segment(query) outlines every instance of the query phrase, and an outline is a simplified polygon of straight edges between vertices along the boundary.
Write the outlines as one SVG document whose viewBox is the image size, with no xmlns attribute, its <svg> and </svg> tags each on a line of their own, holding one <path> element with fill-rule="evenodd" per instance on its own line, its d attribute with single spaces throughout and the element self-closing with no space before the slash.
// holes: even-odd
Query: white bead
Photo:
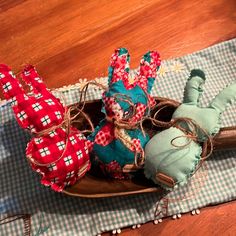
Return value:
<svg viewBox="0 0 236 236">
<path fill-rule="evenodd" d="M 196 211 L 197 216 L 198 215 L 200 214 L 200 210 L 198 208 Z"/>
<path fill-rule="evenodd" d="M 177 215 L 173 215 L 172 218 L 172 219 L 176 220 L 174 219 L 177 219 Z"/>
<path fill-rule="evenodd" d="M 121 229 L 117 229 L 117 234 L 120 234 L 121 233 Z"/>
<path fill-rule="evenodd" d="M 154 219 L 154 223 L 155 225 L 159 223 L 160 222 L 156 219 L 155 221 Z"/>
<path fill-rule="evenodd" d="M 97 236 L 101 236 L 101 234 L 97 234 Z"/>
<path fill-rule="evenodd" d="M 140 228 L 141 226 L 141 224 L 137 224 L 137 228 Z"/>
<path fill-rule="evenodd" d="M 176 217 L 181 218 L 181 214 L 180 213 L 176 215 L 178 216 Z"/>
<path fill-rule="evenodd" d="M 161 223 L 162 221 L 162 219 L 159 219 L 158 222 Z"/>
<path fill-rule="evenodd" d="M 194 210 L 190 213 L 193 215 L 195 215 L 196 211 Z"/>
<path fill-rule="evenodd" d="M 136 229 L 136 225 L 134 225 L 133 224 L 132 229 Z"/>
<path fill-rule="evenodd" d="M 112 233 L 114 236 L 116 234 L 116 230 L 113 230 Z"/>
</svg>

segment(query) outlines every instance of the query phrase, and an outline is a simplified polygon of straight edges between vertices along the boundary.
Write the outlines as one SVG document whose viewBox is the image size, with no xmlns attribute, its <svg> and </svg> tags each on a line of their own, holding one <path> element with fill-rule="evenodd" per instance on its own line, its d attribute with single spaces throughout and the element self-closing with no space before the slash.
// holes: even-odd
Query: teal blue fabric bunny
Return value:
<svg viewBox="0 0 236 236">
<path fill-rule="evenodd" d="M 172 187 L 185 184 L 190 176 L 194 173 L 201 160 L 202 148 L 202 144 L 219 132 L 221 121 L 221 115 L 227 106 L 235 102 L 236 96 L 236 81 L 221 91 L 210 103 L 208 107 L 200 107 L 199 102 L 203 89 L 202 87 L 205 81 L 205 74 L 200 70 L 192 70 L 189 78 L 185 87 L 183 103 L 177 108 L 172 117 L 173 126 L 155 135 L 147 144 L 145 148 L 145 152 L 146 158 L 144 170 L 146 177 L 151 179 L 156 183 L 161 185 L 165 188 L 172 188 Z"/>
<path fill-rule="evenodd" d="M 112 177 L 121 179 L 125 177 L 122 172 L 123 165 L 134 163 L 137 156 L 144 158 L 144 153 L 143 149 L 150 137 L 146 134 L 145 134 L 139 129 L 138 124 L 150 108 L 155 105 L 155 101 L 149 94 L 157 74 L 157 71 L 160 65 L 160 57 L 158 53 L 153 51 L 150 51 L 144 55 L 140 63 L 140 67 L 135 77 L 130 79 L 129 74 L 129 64 L 130 56 L 126 48 L 120 48 L 115 51 L 111 58 L 108 77 L 109 86 L 108 90 L 103 93 L 103 102 L 104 106 L 103 110 L 106 116 L 106 119 L 102 120 L 89 139 L 94 142 L 93 151 L 100 161 L 100 166 L 106 173 Z"/>
</svg>

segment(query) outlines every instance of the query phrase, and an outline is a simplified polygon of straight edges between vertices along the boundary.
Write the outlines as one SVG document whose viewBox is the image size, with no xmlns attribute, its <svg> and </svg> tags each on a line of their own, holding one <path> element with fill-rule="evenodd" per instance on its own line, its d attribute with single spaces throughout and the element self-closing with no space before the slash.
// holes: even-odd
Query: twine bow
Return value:
<svg viewBox="0 0 236 236">
<path fill-rule="evenodd" d="M 122 142 L 124 146 L 128 148 L 132 153 L 134 149 L 135 156 L 134 161 L 136 166 L 139 167 L 143 165 L 144 163 L 145 158 L 144 151 L 140 144 L 140 146 L 139 150 L 136 146 L 132 141 L 131 137 L 127 134 L 126 130 L 132 130 L 136 129 L 140 127 L 141 131 L 145 137 L 145 132 L 142 125 L 142 120 L 135 122 L 129 121 L 135 116 L 137 112 L 136 109 L 136 105 L 133 103 L 131 98 L 127 95 L 121 93 L 117 93 L 112 96 L 117 100 L 128 103 L 129 107 L 131 108 L 126 116 L 121 118 L 111 117 L 107 115 L 106 119 L 108 122 L 113 124 L 114 130 L 114 137 Z M 81 100 L 85 101 L 89 85 L 94 85 L 99 87 L 105 91 L 109 90 L 108 89 L 108 88 L 101 84 L 96 82 L 97 81 L 91 81 L 87 83 L 86 83 L 81 90 L 80 102 Z M 149 114 L 150 108 L 150 99 L 148 93 L 144 90 L 146 89 L 140 88 L 144 91 L 145 97 L 147 101 L 147 108 Z M 85 108 L 84 107 L 84 102 L 83 105 L 81 109 Z"/>
<path fill-rule="evenodd" d="M 172 119 L 170 122 L 166 122 L 158 120 L 157 117 L 160 112 L 160 111 L 169 106 L 176 108 L 179 106 L 179 103 L 171 100 L 169 101 L 163 101 L 158 104 L 159 109 L 154 113 L 153 118 L 149 117 L 146 118 L 150 120 L 151 120 L 152 124 L 159 127 L 169 128 L 171 127 L 175 127 L 179 129 L 185 133 L 185 135 L 182 135 L 178 136 L 171 140 L 171 144 L 175 147 L 179 148 L 183 148 L 187 146 L 193 141 L 201 143 L 203 141 L 199 140 L 198 135 L 197 133 L 200 132 L 204 134 L 206 138 L 206 140 L 203 144 L 203 148 L 206 150 L 209 149 L 208 153 L 205 151 L 203 156 L 201 157 L 201 161 L 205 160 L 212 154 L 213 150 L 213 143 L 212 138 L 204 128 L 203 128 L 199 125 L 193 120 L 189 118 L 184 118 L 184 117 Z M 187 143 L 183 145 L 179 145 L 175 144 L 175 141 L 180 138 L 184 138 L 182 137 L 190 139 Z M 179 123 L 183 123 L 184 122 L 189 128 L 190 129 L 186 129 L 182 127 Z"/>
<path fill-rule="evenodd" d="M 48 134 L 53 131 L 59 128 L 64 128 L 65 130 L 66 135 L 65 140 L 65 147 L 61 155 L 54 161 L 46 163 L 42 163 L 37 161 L 30 156 L 27 156 L 28 160 L 35 164 L 39 166 L 47 166 L 51 164 L 56 163 L 63 157 L 67 149 L 69 135 L 71 134 L 71 125 L 74 123 L 80 122 L 82 120 L 80 119 L 76 119 L 81 113 L 88 122 L 91 127 L 91 130 L 84 130 L 80 132 L 82 133 L 93 132 L 94 130 L 93 124 L 87 114 L 86 114 L 80 109 L 74 105 L 67 108 L 65 109 L 64 118 L 64 119 L 60 124 L 56 125 L 53 126 L 38 132 L 34 132 L 35 137 L 41 137 Z M 71 113 L 74 111 L 78 111 L 77 115 L 71 116 Z"/>
<path fill-rule="evenodd" d="M 78 105 L 73 105 L 68 108 L 65 109 L 64 118 L 64 119 L 60 124 L 56 125 L 53 126 L 38 132 L 34 132 L 35 137 L 41 137 L 48 134 L 53 131 L 59 128 L 64 128 L 66 132 L 65 143 L 65 147 L 62 153 L 59 158 L 58 158 L 54 161 L 46 163 L 41 163 L 37 161 L 30 156 L 28 154 L 27 158 L 29 161 L 39 166 L 47 166 L 51 164 L 56 163 L 63 157 L 67 149 L 68 142 L 68 138 L 71 133 L 71 126 L 73 123 L 80 122 L 80 119 L 76 119 L 81 113 L 88 122 L 91 128 L 91 130 L 84 130 L 80 132 L 83 133 L 92 132 L 94 131 L 94 127 L 88 115 L 83 112 L 86 100 L 86 96 L 88 87 L 90 84 L 94 84 L 104 89 L 105 86 L 101 85 L 96 82 L 89 82 L 83 86 L 80 96 L 79 104 L 83 103 L 82 104 L 82 107 L 78 109 Z M 71 117 L 71 113 L 76 111 L 79 112 L 75 115 Z M 62 98 L 64 102 L 64 105 L 66 100 L 64 96 L 62 96 Z"/>
<path fill-rule="evenodd" d="M 121 141 L 125 147 L 127 147 L 129 150 L 134 151 L 135 155 L 134 162 L 137 167 L 139 167 L 143 165 L 145 160 L 145 156 L 143 148 L 140 146 L 138 149 L 137 147 L 132 141 L 131 137 L 126 133 L 126 130 L 134 130 L 140 127 L 143 134 L 145 137 L 145 132 L 143 128 L 140 124 L 141 124 L 141 121 L 137 122 L 128 121 L 131 120 L 136 114 L 136 107 L 135 105 L 128 96 L 123 94 L 117 93 L 118 94 L 114 94 L 114 98 L 117 100 L 128 103 L 130 108 L 128 113 L 125 118 L 117 118 L 106 116 L 106 120 L 111 123 L 113 124 L 114 130 L 114 134 L 115 138 Z M 147 106 L 148 108 L 149 106 L 149 101 Z"/>
<path fill-rule="evenodd" d="M 132 151 L 134 150 L 135 156 L 134 160 L 136 167 L 141 166 L 145 163 L 144 162 L 145 157 L 143 148 L 140 145 L 140 149 L 139 151 L 132 141 L 131 137 L 127 134 L 125 130 L 133 130 L 137 128 L 139 124 L 135 123 L 132 124 L 126 121 L 122 120 L 115 120 L 115 119 L 108 116 L 106 116 L 106 120 L 111 123 L 113 124 L 114 130 L 114 137 L 122 142 L 125 147 Z"/>
</svg>

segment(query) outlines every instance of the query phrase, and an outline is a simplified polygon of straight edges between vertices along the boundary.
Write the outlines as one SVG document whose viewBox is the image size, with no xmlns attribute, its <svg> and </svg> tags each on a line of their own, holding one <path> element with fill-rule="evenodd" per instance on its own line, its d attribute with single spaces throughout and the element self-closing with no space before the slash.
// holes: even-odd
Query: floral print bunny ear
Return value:
<svg viewBox="0 0 236 236">
<path fill-rule="evenodd" d="M 123 81 L 124 84 L 127 88 L 129 84 L 129 70 L 130 70 L 129 66 L 130 60 L 130 56 L 127 49 L 123 48 L 119 48 L 121 49 L 116 49 L 114 53 L 111 57 L 108 75 L 108 80 L 109 86 L 119 81 Z"/>
<path fill-rule="evenodd" d="M 116 50 L 112 56 L 109 68 L 109 87 L 108 91 L 104 92 L 103 97 L 104 106 L 107 114 L 109 116 L 113 114 L 117 117 L 122 118 L 130 109 L 134 110 L 134 105 L 138 114 L 133 116 L 134 122 L 138 122 L 144 114 L 147 108 L 155 105 L 155 101 L 150 95 L 151 89 L 157 75 L 157 72 L 160 66 L 160 58 L 159 53 L 154 51 L 150 51 L 145 54 L 141 60 L 139 68 L 134 78 L 130 78 L 129 71 L 129 65 L 130 57 L 127 49 L 121 48 Z M 133 109 L 129 106 L 133 104 Z"/>
<path fill-rule="evenodd" d="M 143 57 L 140 62 L 140 66 L 136 75 L 134 79 L 130 78 L 129 74 L 130 70 L 129 64 L 130 62 L 130 56 L 128 50 L 124 48 L 120 48 L 115 51 L 111 58 L 108 77 L 109 81 L 109 86 L 111 86 L 118 81 L 122 81 L 124 85 L 127 90 L 134 88 L 136 85 L 139 86 L 148 93 L 150 93 L 152 87 L 155 79 L 157 75 L 157 72 L 160 66 L 161 62 L 159 53 L 155 51 L 150 51 L 146 53 Z"/>
<path fill-rule="evenodd" d="M 147 93 L 151 93 L 150 92 L 154 83 L 154 81 L 157 75 L 157 72 L 161 64 L 161 61 L 159 53 L 155 51 L 148 51 L 143 57 L 140 62 L 140 67 L 139 69 L 135 80 L 139 86 L 143 88 Z"/>
</svg>

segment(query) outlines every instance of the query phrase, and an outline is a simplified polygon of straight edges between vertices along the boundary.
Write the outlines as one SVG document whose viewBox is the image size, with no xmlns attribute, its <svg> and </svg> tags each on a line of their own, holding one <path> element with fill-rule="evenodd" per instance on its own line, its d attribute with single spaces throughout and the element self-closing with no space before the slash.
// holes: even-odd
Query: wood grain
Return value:
<svg viewBox="0 0 236 236">
<path fill-rule="evenodd" d="M 180 56 L 206 47 L 219 42 L 235 37 L 236 33 L 236 4 L 234 0 L 210 0 L 206 1 L 198 0 L 191 1 L 185 0 L 180 1 L 172 0 L 128 0 L 111 1 L 103 0 L 99 1 L 57 0 L 44 1 L 38 0 L 25 1 L 21 0 L 13 1 L 4 1 L 0 2 L 0 20 L 1 24 L 0 33 L 0 48 L 1 62 L 7 63 L 17 72 L 26 63 L 31 63 L 35 65 L 43 76 L 47 84 L 51 88 L 75 83 L 80 77 L 92 79 L 97 76 L 103 76 L 107 74 L 107 68 L 110 56 L 116 47 L 125 46 L 130 50 L 133 67 L 137 67 L 142 54 L 151 49 L 159 50 L 163 59 Z"/>
<path fill-rule="evenodd" d="M 115 48 L 122 46 L 127 47 L 130 51 L 132 59 L 131 67 L 137 67 L 141 56 L 148 50 L 152 49 L 159 50 L 163 60 L 187 54 L 219 42 L 236 37 L 236 0 L 191 0 L 167 0 L 122 0 L 114 1 L 102 0 L 98 1 L 74 0 L 52 0 L 48 1 L 34 0 L 0 0 L 0 61 L 12 67 L 15 72 L 19 71 L 25 63 L 35 64 L 49 88 L 59 87 L 77 82 L 79 78 L 92 78 L 107 75 L 107 68 L 110 56 Z M 192 217 L 184 217 L 179 221 L 168 221 L 155 227 L 150 223 L 135 231 L 129 231 L 122 235 L 196 235 L 231 235 L 236 232 L 235 223 L 235 202 L 223 207 L 216 207 L 201 214 L 198 218 Z"/>
<path fill-rule="evenodd" d="M 228 203 L 217 206 L 213 206 L 202 209 L 200 215 L 192 216 L 190 213 L 182 215 L 181 219 L 177 220 L 173 220 L 170 218 L 164 219 L 162 223 L 155 225 L 151 222 L 141 226 L 142 227 L 136 230 L 124 229 L 120 235 L 121 236 L 154 236 L 158 235 L 163 236 L 193 236 L 197 235 L 202 236 L 215 236 L 219 235 L 226 236 L 234 236 L 236 231 L 236 223 L 235 225 L 236 217 L 236 201 Z M 107 233 L 102 235 L 105 236 L 111 235 L 111 233 Z"/>
</svg>

